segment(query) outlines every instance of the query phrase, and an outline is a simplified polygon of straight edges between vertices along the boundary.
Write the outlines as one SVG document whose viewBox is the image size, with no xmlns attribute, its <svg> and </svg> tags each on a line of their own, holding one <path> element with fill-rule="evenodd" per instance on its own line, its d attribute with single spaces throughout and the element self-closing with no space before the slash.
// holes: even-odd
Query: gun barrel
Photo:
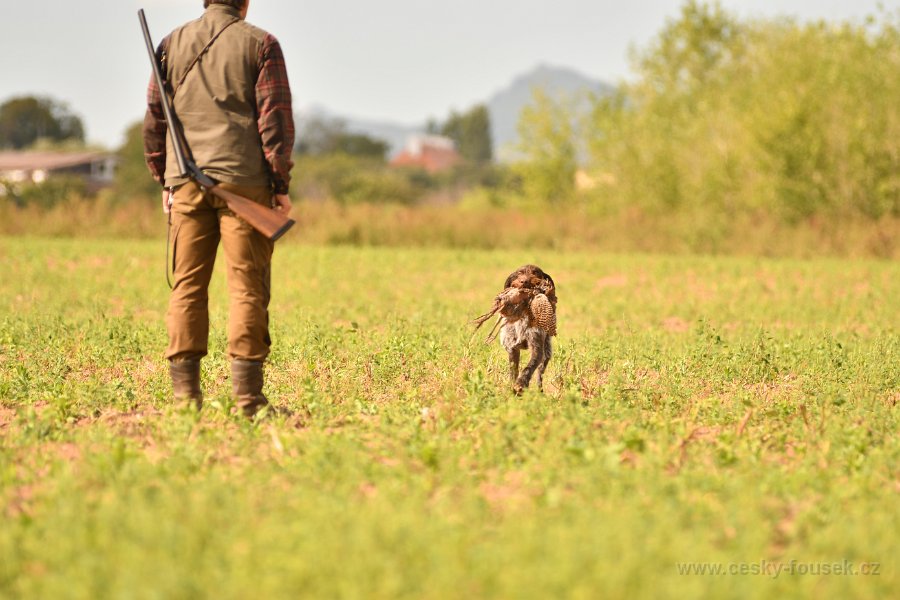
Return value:
<svg viewBox="0 0 900 600">
<path fill-rule="evenodd" d="M 164 81 L 149 30 L 144 10 L 140 9 L 138 14 L 153 72 L 155 82 L 159 90 L 163 111 L 173 145 L 174 152 L 181 176 L 186 176 L 189 172 L 184 150 L 181 145 L 175 118 L 168 96 Z"/>
</svg>

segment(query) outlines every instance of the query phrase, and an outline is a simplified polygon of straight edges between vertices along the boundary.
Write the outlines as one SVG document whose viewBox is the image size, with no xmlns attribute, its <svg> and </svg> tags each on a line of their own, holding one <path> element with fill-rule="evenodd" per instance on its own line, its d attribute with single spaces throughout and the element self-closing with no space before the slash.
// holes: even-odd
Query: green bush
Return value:
<svg viewBox="0 0 900 600">
<path fill-rule="evenodd" d="M 650 46 L 637 54 L 635 81 L 623 85 L 615 95 L 594 99 L 592 112 L 576 130 L 565 129 L 575 116 L 542 97 L 522 118 L 531 156 L 522 171 L 526 191 L 547 201 L 570 196 L 578 148 L 585 148 L 584 164 L 591 184 L 580 192 L 595 204 L 608 209 L 636 208 L 646 213 L 668 214 L 675 211 L 709 219 L 766 213 L 789 223 L 816 217 L 842 218 L 851 214 L 870 219 L 900 215 L 900 77 L 900 17 L 886 13 L 862 23 L 800 23 L 791 19 L 741 20 L 717 5 L 690 1 L 685 4 L 678 19 L 670 21 Z"/>
<path fill-rule="evenodd" d="M 403 172 L 392 170 L 380 160 L 336 153 L 325 155 L 303 155 L 296 158 L 295 177 L 293 181 L 293 192 L 297 197 L 318 200 L 333 200 L 341 204 L 373 203 L 378 204 L 390 203 L 410 204 L 419 199 L 426 189 Z"/>
<path fill-rule="evenodd" d="M 7 199 L 20 207 L 29 206 L 41 208 L 51 208 L 73 198 L 84 198 L 87 194 L 87 188 L 83 179 L 77 176 L 55 176 L 41 183 L 24 182 L 19 184 L 13 183 L 2 183 Z"/>
</svg>

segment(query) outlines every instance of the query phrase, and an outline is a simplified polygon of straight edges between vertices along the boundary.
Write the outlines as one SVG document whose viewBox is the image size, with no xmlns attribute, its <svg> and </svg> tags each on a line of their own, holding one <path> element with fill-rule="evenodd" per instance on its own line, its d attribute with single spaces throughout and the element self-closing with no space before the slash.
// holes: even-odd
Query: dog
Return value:
<svg viewBox="0 0 900 600">
<path fill-rule="evenodd" d="M 498 327 L 501 344 L 508 353 L 511 380 L 514 392 L 520 395 L 528 386 L 536 372 L 538 389 L 543 391 L 543 375 L 552 356 L 552 339 L 556 334 L 556 309 L 557 299 L 555 283 L 551 276 L 535 265 L 525 265 L 510 274 L 505 283 L 503 292 L 497 295 L 489 312 L 475 319 L 476 329 L 495 314 L 500 314 L 486 341 L 490 344 L 497 336 Z M 521 350 L 530 350 L 530 358 L 525 367 L 520 371 Z"/>
</svg>

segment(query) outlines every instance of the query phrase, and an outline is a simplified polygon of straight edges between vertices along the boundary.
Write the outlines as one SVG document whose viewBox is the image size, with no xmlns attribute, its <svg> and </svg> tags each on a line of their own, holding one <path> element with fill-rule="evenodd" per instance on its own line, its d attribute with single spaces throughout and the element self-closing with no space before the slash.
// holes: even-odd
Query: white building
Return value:
<svg viewBox="0 0 900 600">
<path fill-rule="evenodd" d="M 14 184 L 30 182 L 41 183 L 55 176 L 62 175 L 74 176 L 83 178 L 89 187 L 96 189 L 112 183 L 118 159 L 112 154 L 101 152 L 30 152 L 4 151 L 0 154 L 0 181 Z"/>
</svg>

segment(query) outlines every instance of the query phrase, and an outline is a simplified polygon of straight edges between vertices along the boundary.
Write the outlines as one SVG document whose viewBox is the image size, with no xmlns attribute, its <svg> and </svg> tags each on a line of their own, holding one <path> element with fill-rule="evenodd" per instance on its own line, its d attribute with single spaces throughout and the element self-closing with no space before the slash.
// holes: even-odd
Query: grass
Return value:
<svg viewBox="0 0 900 600">
<path fill-rule="evenodd" d="M 155 241 L 0 238 L 0 596 L 37 598 L 356 597 L 498 598 L 887 597 L 899 587 L 900 420 L 900 268 L 895 261 L 808 260 L 316 246 L 280 242 L 276 251 L 271 330 L 275 341 L 266 387 L 271 398 L 294 414 L 254 426 L 231 416 L 225 349 L 225 286 L 220 269 L 212 287 L 213 337 L 202 375 L 208 403 L 199 418 L 171 407 L 163 357 L 165 298 L 161 244 Z M 559 284 L 559 333 L 545 393 L 510 394 L 503 350 L 474 341 L 467 320 L 486 310 L 508 271 L 531 260 L 544 267 Z M 703 575 L 682 573 L 689 563 L 763 565 L 822 570 L 822 565 L 878 563 L 878 575 Z"/>
</svg>

